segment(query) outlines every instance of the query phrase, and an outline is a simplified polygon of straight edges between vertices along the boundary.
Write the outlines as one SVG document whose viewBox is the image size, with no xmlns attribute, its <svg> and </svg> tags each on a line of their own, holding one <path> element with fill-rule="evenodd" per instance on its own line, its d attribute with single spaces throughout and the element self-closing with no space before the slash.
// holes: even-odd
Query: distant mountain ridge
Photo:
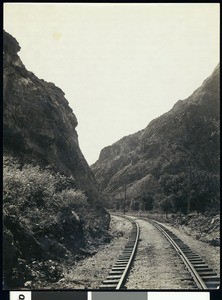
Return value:
<svg viewBox="0 0 222 300">
<path fill-rule="evenodd" d="M 191 197 L 191 209 L 204 210 L 211 201 L 218 207 L 219 179 L 219 75 L 219 64 L 213 72 L 191 96 L 184 100 L 179 100 L 170 111 L 151 121 L 145 129 L 123 138 L 112 145 L 102 149 L 98 160 L 91 167 L 100 184 L 101 190 L 111 196 L 108 205 L 112 205 L 112 200 L 119 208 L 124 198 L 123 185 L 127 185 L 127 199 L 126 204 L 129 209 L 134 207 L 137 202 L 136 207 L 151 209 L 167 202 L 171 208 L 185 210 L 187 196 Z M 207 185 L 207 177 L 211 177 Z"/>
</svg>

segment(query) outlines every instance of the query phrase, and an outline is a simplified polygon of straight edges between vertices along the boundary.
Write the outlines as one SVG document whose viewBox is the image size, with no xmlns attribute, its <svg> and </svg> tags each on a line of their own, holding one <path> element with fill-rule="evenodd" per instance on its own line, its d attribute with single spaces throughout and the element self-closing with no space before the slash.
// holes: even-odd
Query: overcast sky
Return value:
<svg viewBox="0 0 222 300">
<path fill-rule="evenodd" d="M 88 163 L 92 164 L 98 159 L 100 151 L 103 147 L 110 145 L 126 135 L 133 133 L 146 127 L 150 121 L 171 109 L 174 104 L 180 99 L 185 99 L 208 77 L 219 62 L 219 4 L 111 4 L 77 4 L 9 3 L 4 5 L 4 29 L 17 39 L 21 47 L 19 54 L 27 69 L 31 71 L 40 78 L 54 83 L 64 91 L 65 96 L 78 119 L 77 131 L 79 136 L 80 147 Z"/>
</svg>

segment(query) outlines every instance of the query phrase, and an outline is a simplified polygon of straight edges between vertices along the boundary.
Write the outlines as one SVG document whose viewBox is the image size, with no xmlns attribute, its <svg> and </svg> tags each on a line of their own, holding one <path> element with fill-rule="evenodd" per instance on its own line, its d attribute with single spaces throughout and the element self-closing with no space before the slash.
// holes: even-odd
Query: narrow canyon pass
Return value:
<svg viewBox="0 0 222 300">
<path fill-rule="evenodd" d="M 3 257 L 4 277 L 3 284 L 5 289 L 107 289 L 115 289 L 122 280 L 120 289 L 198 289 L 198 285 L 193 279 L 180 257 L 159 229 L 165 227 L 186 252 L 194 267 L 198 269 L 202 279 L 206 284 L 206 289 L 217 289 L 220 272 L 219 268 L 220 224 L 220 186 L 219 159 L 220 155 L 219 100 L 219 64 L 211 75 L 187 99 L 176 102 L 172 109 L 149 123 L 146 128 L 125 137 L 101 150 L 99 159 L 90 167 L 83 155 L 79 146 L 77 130 L 77 119 L 67 100 L 63 91 L 52 83 L 40 79 L 25 67 L 18 54 L 20 47 L 15 38 L 4 31 L 3 48 L 4 52 L 3 95 L 3 227 Z"/>
</svg>

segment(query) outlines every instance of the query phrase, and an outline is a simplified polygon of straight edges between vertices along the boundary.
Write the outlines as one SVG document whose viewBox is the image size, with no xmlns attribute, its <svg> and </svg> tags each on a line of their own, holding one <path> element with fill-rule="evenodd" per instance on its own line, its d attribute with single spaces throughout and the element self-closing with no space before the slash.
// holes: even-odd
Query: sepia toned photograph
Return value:
<svg viewBox="0 0 222 300">
<path fill-rule="evenodd" d="M 139 290 L 220 290 L 220 56 L 220 8 L 218 3 L 37 3 L 4 3 L 3 63 L 3 289 L 12 291 L 55 290 L 79 290 L 96 291 L 93 300 L 102 299 L 102 295 L 117 290 L 131 291 L 131 298 Z M 135 297 L 144 299 L 144 291 Z"/>
</svg>

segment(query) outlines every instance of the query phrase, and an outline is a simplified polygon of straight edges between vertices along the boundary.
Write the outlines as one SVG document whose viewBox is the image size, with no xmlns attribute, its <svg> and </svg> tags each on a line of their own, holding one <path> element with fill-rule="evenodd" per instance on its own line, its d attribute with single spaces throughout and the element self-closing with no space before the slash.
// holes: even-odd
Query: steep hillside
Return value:
<svg viewBox="0 0 222 300">
<path fill-rule="evenodd" d="M 99 243 L 108 239 L 109 215 L 100 205 L 102 198 L 98 190 L 97 182 L 79 148 L 77 132 L 76 133 L 77 120 L 62 91 L 52 83 L 46 82 L 37 78 L 34 74 L 26 70 L 17 53 L 20 49 L 18 42 L 9 34 L 4 32 L 3 46 L 4 50 L 3 123 L 4 160 L 3 189 L 4 203 L 3 207 L 4 219 L 4 284 L 7 289 L 22 287 L 34 288 L 37 280 L 48 282 L 58 280 L 62 275 L 62 271 L 58 264 L 62 260 L 67 262 L 73 259 L 79 259 L 84 255 L 91 255 Z"/>
<path fill-rule="evenodd" d="M 125 137 L 110 146 L 103 149 L 97 162 L 91 167 L 103 191 L 110 197 L 107 206 L 116 207 L 126 206 L 127 209 L 161 209 L 167 211 L 189 211 L 189 202 L 191 210 L 203 211 L 207 209 L 217 210 L 219 205 L 219 66 L 217 66 L 212 75 L 204 81 L 201 87 L 185 100 L 179 100 L 170 111 L 154 120 L 144 129 L 134 134 Z"/>
<path fill-rule="evenodd" d="M 42 166 L 50 165 L 56 171 L 66 175 L 76 177 L 76 182 L 79 188 L 85 191 L 90 199 L 98 198 L 98 193 L 95 179 L 88 165 L 79 148 L 77 133 L 75 129 L 77 125 L 77 119 L 64 96 L 64 92 L 52 83 L 46 82 L 37 78 L 34 74 L 26 70 L 17 53 L 20 48 L 15 39 L 5 32 L 4 39 L 4 101 L 3 105 L 4 113 L 4 152 L 10 153 L 18 158 L 21 164 L 33 162 Z"/>
</svg>

